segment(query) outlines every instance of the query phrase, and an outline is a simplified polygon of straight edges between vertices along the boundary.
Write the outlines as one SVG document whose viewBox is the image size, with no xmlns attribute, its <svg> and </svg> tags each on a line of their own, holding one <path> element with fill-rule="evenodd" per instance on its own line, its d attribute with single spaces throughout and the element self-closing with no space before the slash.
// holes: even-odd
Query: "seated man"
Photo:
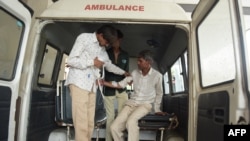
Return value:
<svg viewBox="0 0 250 141">
<path fill-rule="evenodd" d="M 127 84 L 131 84 L 133 81 L 134 89 L 134 93 L 132 93 L 130 99 L 126 102 L 124 107 L 118 115 L 117 117 L 111 125 L 111 131 L 114 141 L 124 141 L 123 132 L 126 128 L 128 132 L 128 141 L 139 141 L 139 133 L 138 120 L 146 115 L 151 112 L 152 108 L 154 103 L 154 110 L 155 114 L 160 115 L 164 115 L 168 113 L 161 112 L 160 107 L 161 102 L 163 93 L 162 82 L 162 75 L 158 71 L 151 67 L 153 60 L 151 52 L 147 50 L 143 50 L 145 51 L 140 52 L 137 60 L 138 68 L 131 73 L 131 76 L 127 77 L 118 83 L 114 81 L 110 82 L 103 81 L 103 85 L 111 87 L 119 88 L 123 88 L 127 86 Z"/>
</svg>

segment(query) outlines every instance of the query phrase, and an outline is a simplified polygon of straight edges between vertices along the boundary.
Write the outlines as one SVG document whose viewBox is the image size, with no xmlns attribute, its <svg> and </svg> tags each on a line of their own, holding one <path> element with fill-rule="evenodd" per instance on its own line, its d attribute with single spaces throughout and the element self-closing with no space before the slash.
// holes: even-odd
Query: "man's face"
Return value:
<svg viewBox="0 0 250 141">
<path fill-rule="evenodd" d="M 99 43 L 100 46 L 103 47 L 108 47 L 109 46 L 109 42 L 108 41 L 104 39 L 102 34 L 99 34 L 97 37 L 97 39 Z"/>
<path fill-rule="evenodd" d="M 150 63 L 146 60 L 140 57 L 137 59 L 137 63 L 138 69 L 142 70 L 145 69 L 146 69 L 150 67 Z"/>
<path fill-rule="evenodd" d="M 122 39 L 117 39 L 112 45 L 112 47 L 120 47 L 120 43 Z"/>
</svg>

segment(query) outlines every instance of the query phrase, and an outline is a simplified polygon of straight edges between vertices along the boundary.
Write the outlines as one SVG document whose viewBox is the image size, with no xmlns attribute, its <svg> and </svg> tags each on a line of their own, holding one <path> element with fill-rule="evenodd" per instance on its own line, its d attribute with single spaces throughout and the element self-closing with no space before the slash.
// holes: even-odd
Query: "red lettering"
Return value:
<svg viewBox="0 0 250 141">
<path fill-rule="evenodd" d="M 100 10 L 102 11 L 107 10 L 122 11 L 144 11 L 144 6 L 138 5 L 109 5 L 99 4 L 101 5 L 96 4 L 96 5 L 94 4 L 92 5 L 86 5 L 84 9 L 85 10 L 90 10 L 88 11 L 95 10 Z"/>
<path fill-rule="evenodd" d="M 112 10 L 112 5 L 106 5 L 106 10 Z"/>
<path fill-rule="evenodd" d="M 132 7 L 133 11 L 137 11 L 137 6 L 134 6 Z"/>
<path fill-rule="evenodd" d="M 131 11 L 131 6 L 127 5 L 125 7 L 126 11 Z"/>
<path fill-rule="evenodd" d="M 105 10 L 105 5 L 100 5 L 99 11 L 100 10 Z"/>
<path fill-rule="evenodd" d="M 99 5 L 92 5 L 91 11 L 92 10 L 99 10 Z"/>
<path fill-rule="evenodd" d="M 113 6 L 113 10 L 120 10 L 115 6 L 117 5 L 111 5 Z"/>
<path fill-rule="evenodd" d="M 90 5 L 86 5 L 84 10 L 91 10 Z"/>
<path fill-rule="evenodd" d="M 144 6 L 139 6 L 139 11 L 144 11 Z"/>
<path fill-rule="evenodd" d="M 124 9 L 123 5 L 120 5 L 119 10 L 124 11 Z"/>
</svg>

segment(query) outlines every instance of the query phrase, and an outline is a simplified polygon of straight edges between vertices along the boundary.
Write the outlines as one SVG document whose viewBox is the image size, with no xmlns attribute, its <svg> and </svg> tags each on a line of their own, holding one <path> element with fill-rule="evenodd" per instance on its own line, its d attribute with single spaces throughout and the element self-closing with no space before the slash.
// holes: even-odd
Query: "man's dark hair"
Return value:
<svg viewBox="0 0 250 141">
<path fill-rule="evenodd" d="M 96 33 L 99 34 L 103 34 L 103 38 L 108 41 L 108 42 L 111 46 L 117 39 L 117 33 L 118 35 L 117 30 L 117 29 L 110 25 L 104 25 L 102 26 L 98 29 L 97 29 Z"/>
<path fill-rule="evenodd" d="M 149 62 L 151 63 L 149 64 L 153 64 L 154 60 L 153 57 L 153 53 L 149 50 L 143 50 L 138 54 L 138 58 L 142 58 Z"/>
<path fill-rule="evenodd" d="M 117 35 L 118 39 L 122 39 L 124 35 L 123 34 L 121 30 L 117 29 Z"/>
</svg>

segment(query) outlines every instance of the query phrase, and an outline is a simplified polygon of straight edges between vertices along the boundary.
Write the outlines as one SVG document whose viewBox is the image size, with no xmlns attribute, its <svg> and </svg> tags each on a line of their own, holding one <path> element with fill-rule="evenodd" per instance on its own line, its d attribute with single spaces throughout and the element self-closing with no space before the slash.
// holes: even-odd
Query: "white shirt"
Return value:
<svg viewBox="0 0 250 141">
<path fill-rule="evenodd" d="M 126 103 L 127 105 L 135 103 L 136 104 L 153 104 L 154 102 L 154 112 L 161 112 L 160 107 L 162 99 L 163 92 L 162 83 L 162 76 L 159 72 L 152 68 L 151 68 L 147 75 L 143 76 L 141 71 L 137 69 L 138 70 L 134 70 L 131 74 L 133 81 L 134 90 L 128 102 Z M 119 85 L 123 87 L 126 86 L 129 79 L 125 79 L 121 81 L 120 80 Z"/>
<path fill-rule="evenodd" d="M 99 46 L 99 42 L 97 41 L 96 34 L 94 33 L 81 33 L 77 38 L 75 42 L 68 58 L 67 63 L 70 66 L 68 75 L 66 80 L 65 85 L 73 84 L 84 90 L 96 92 L 96 81 L 100 76 L 100 69 L 95 67 L 94 64 L 94 60 L 96 57 L 101 58 L 101 60 L 105 62 L 104 65 L 106 69 L 107 70 L 116 74 L 124 75 L 125 71 L 121 69 L 113 64 L 112 64 L 104 47 Z"/>
</svg>

